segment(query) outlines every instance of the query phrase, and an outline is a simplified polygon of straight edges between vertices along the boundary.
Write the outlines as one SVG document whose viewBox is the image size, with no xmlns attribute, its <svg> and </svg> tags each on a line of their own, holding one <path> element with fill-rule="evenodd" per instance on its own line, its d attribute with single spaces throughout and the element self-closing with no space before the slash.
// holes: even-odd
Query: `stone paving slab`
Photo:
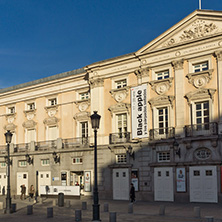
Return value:
<svg viewBox="0 0 222 222">
<path fill-rule="evenodd" d="M 127 201 L 100 200 L 100 216 L 101 220 L 105 222 L 109 222 L 109 213 L 110 212 L 116 212 L 117 216 L 117 222 L 141 222 L 188 222 L 206 222 L 205 216 L 214 216 L 214 222 L 222 222 L 222 204 L 210 204 L 176 203 L 142 202 L 137 202 L 133 204 L 133 213 L 128 213 L 129 202 Z M 0 221 L 9 222 L 18 222 L 22 221 L 27 222 L 47 221 L 52 222 L 56 221 L 67 222 L 75 221 L 75 209 L 81 209 L 83 200 L 87 202 L 87 210 L 82 210 L 82 222 L 92 221 L 92 199 L 84 199 L 80 200 L 72 199 L 69 200 L 71 205 L 70 207 L 63 207 L 53 206 L 53 199 L 49 198 L 48 199 L 44 198 L 42 203 L 34 203 L 32 200 L 31 202 L 27 199 L 22 201 L 18 199 L 12 199 L 12 203 L 16 203 L 17 207 L 17 212 L 8 215 L 3 213 L 3 210 L 0 211 Z M 199 206 L 201 209 L 201 218 L 194 218 L 194 207 Z M 53 207 L 53 218 L 47 218 L 47 207 Z M 160 205 L 165 205 L 165 215 L 160 217 L 159 213 Z M 33 215 L 27 215 L 27 205 L 33 205 Z M 109 212 L 107 212 L 104 212 L 104 203 L 109 203 Z M 0 201 L 5 202 L 5 198 L 0 196 Z"/>
</svg>

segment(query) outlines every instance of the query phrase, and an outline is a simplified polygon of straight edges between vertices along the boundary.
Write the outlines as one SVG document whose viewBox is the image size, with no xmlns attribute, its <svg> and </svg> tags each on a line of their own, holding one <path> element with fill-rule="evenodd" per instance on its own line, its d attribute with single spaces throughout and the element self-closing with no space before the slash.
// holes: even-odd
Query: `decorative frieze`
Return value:
<svg viewBox="0 0 222 222">
<path fill-rule="evenodd" d="M 172 77 L 170 78 L 159 80 L 155 80 L 148 83 L 151 85 L 152 90 L 154 90 L 158 95 L 162 95 L 168 91 L 172 85 L 172 81 L 173 79 Z"/>
<path fill-rule="evenodd" d="M 129 87 L 122 87 L 124 88 L 114 89 L 110 91 L 110 92 L 113 98 L 119 103 L 123 101 L 128 96 L 129 92 Z"/>
<path fill-rule="evenodd" d="M 86 111 L 75 114 L 75 116 L 73 118 L 78 121 L 88 121 L 90 117 L 90 113 L 88 112 L 84 112 Z"/>
<path fill-rule="evenodd" d="M 27 129 L 31 129 L 35 128 L 36 124 L 37 123 L 33 120 L 29 120 L 25 121 L 22 125 L 23 127 Z"/>
<path fill-rule="evenodd" d="M 209 99 L 209 98 L 213 100 L 213 97 L 216 91 L 216 89 L 198 89 L 198 90 L 191 92 L 187 93 L 185 96 L 186 100 L 187 98 L 188 104 L 192 103 L 190 102 L 193 101 L 201 99 Z"/>
<path fill-rule="evenodd" d="M 111 112 L 111 116 L 113 116 L 113 113 L 127 112 L 129 115 L 131 105 L 126 103 L 118 103 L 116 104 L 111 106 L 107 109 Z"/>
<path fill-rule="evenodd" d="M 17 126 L 13 123 L 9 123 L 5 125 L 4 128 L 6 131 L 8 130 L 12 132 L 14 132 Z"/>
<path fill-rule="evenodd" d="M 150 68 L 148 67 L 144 68 L 142 68 L 135 71 L 135 74 L 138 76 L 136 77 L 141 79 L 143 76 L 149 76 L 149 72 Z"/>
<path fill-rule="evenodd" d="M 207 82 L 208 84 L 212 77 L 212 73 L 213 71 L 212 69 L 210 70 L 194 73 L 190 73 L 185 76 L 188 78 L 188 82 L 193 85 L 193 86 L 197 88 L 201 88 L 205 86 L 206 86 Z"/>
<path fill-rule="evenodd" d="M 54 116 L 54 117 L 45 118 L 43 122 L 45 125 L 50 126 L 54 126 L 58 124 L 59 120 L 58 118 Z"/>
<path fill-rule="evenodd" d="M 166 96 L 162 95 L 164 96 L 159 96 L 148 101 L 151 106 L 151 108 L 156 106 L 163 105 L 168 105 L 170 104 L 172 108 L 173 106 L 173 102 L 175 98 L 174 96 Z"/>
</svg>

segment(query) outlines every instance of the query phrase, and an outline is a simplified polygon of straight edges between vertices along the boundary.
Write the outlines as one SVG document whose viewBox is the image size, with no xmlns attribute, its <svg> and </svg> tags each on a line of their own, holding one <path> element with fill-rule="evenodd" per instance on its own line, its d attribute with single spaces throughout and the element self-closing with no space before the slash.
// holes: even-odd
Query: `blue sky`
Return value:
<svg viewBox="0 0 222 222">
<path fill-rule="evenodd" d="M 10 86 L 46 77 L 63 72 L 78 69 L 94 62 L 137 51 L 139 49 L 198 8 L 199 0 L 0 0 L 0 27 L 1 31 L 0 40 L 0 88 L 4 88 Z M 222 4 L 221 0 L 202 0 L 202 9 L 222 10 Z"/>
</svg>

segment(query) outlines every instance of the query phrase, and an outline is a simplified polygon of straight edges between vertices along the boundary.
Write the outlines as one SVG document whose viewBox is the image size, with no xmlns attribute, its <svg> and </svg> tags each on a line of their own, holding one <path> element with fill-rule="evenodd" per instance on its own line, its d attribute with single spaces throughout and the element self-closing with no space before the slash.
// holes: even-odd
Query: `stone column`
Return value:
<svg viewBox="0 0 222 222">
<path fill-rule="evenodd" d="M 218 86 L 217 84 L 218 92 L 218 114 L 219 118 L 218 133 L 221 134 L 222 134 L 222 51 L 217 51 L 216 53 L 215 51 L 215 56 L 217 60 L 217 76 L 218 82 L 217 80 Z"/>
<path fill-rule="evenodd" d="M 178 61 L 173 61 L 172 64 L 174 68 L 174 74 L 175 100 L 175 133 L 176 135 L 180 135 L 182 136 L 184 134 L 183 129 L 185 122 L 185 112 L 184 114 L 185 108 L 184 89 L 184 77 L 183 60 L 176 60 Z"/>
<path fill-rule="evenodd" d="M 98 145 L 106 143 L 107 142 L 102 140 L 104 140 L 104 137 L 100 137 L 101 134 L 104 134 L 105 126 L 104 100 L 104 79 L 99 77 L 96 73 L 94 74 L 93 72 L 93 76 L 89 79 L 90 86 L 91 100 L 91 114 L 89 115 L 93 114 L 93 111 L 98 111 L 98 114 L 101 116 L 99 129 L 98 132 Z"/>
</svg>

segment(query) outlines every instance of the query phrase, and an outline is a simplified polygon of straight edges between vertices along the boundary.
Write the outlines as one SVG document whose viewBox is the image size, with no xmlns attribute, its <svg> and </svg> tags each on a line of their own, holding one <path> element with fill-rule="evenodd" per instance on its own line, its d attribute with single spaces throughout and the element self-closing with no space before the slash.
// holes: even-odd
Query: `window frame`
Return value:
<svg viewBox="0 0 222 222">
<path fill-rule="evenodd" d="M 48 158 L 46 159 L 41 159 L 41 166 L 49 166 L 50 164 L 50 159 Z M 46 163 L 43 162 L 46 161 Z"/>
<path fill-rule="evenodd" d="M 115 155 L 116 159 L 116 164 L 126 164 L 127 162 L 127 155 L 124 153 L 120 154 L 117 154 Z"/>
</svg>

